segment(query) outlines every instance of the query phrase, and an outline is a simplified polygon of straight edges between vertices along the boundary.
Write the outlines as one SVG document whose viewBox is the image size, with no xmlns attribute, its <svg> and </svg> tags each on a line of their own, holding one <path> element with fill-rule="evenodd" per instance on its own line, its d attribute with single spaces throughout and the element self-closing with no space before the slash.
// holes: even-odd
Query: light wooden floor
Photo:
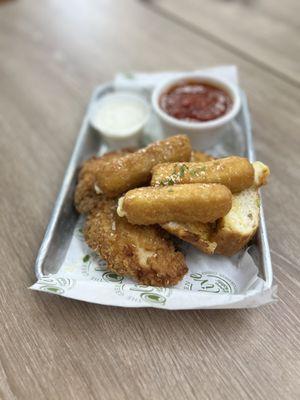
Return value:
<svg viewBox="0 0 300 400">
<path fill-rule="evenodd" d="M 12 1 L 0 2 L 0 219 L 1 257 L 0 302 L 0 399 L 231 399 L 300 399 L 299 276 L 299 252 L 300 94 L 299 1 L 247 0 L 166 0 L 140 1 L 136 0 Z M 33 264 L 91 92 L 95 85 L 112 78 L 116 71 L 180 69 L 191 69 L 232 62 L 239 67 L 242 85 L 248 94 L 253 121 L 257 157 L 271 166 L 272 178 L 264 193 L 266 215 L 276 283 L 279 289 L 279 300 L 277 304 L 253 310 L 168 312 L 155 310 L 135 310 L 96 306 L 30 291 L 26 288 L 35 281 Z"/>
</svg>

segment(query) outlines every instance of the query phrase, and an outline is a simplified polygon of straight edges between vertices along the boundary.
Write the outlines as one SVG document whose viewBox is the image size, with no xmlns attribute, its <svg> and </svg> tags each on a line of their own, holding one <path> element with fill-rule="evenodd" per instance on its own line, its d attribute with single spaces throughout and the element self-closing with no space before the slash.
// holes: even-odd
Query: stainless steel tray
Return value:
<svg viewBox="0 0 300 400">
<path fill-rule="evenodd" d="M 63 261 L 70 242 L 75 225 L 78 219 L 78 215 L 73 205 L 73 198 L 76 182 L 78 169 L 84 160 L 96 154 L 102 153 L 106 151 L 106 146 L 102 141 L 100 135 L 90 127 L 88 118 L 90 110 L 94 102 L 104 95 L 115 90 L 112 83 L 107 83 L 96 88 L 92 96 L 85 115 L 76 143 L 74 150 L 65 174 L 64 179 L 53 210 L 36 260 L 35 271 L 37 278 L 45 277 L 58 271 Z M 259 229 L 253 240 L 253 249 L 252 256 L 256 258 L 256 262 L 259 268 L 259 273 L 265 282 L 265 289 L 272 287 L 273 274 L 263 209 L 261 204 L 261 216 Z M 242 103 L 242 108 L 235 122 L 243 142 L 243 145 L 236 151 L 239 155 L 248 157 L 250 161 L 255 161 L 255 153 L 251 128 L 250 116 L 249 114 L 246 95 L 241 91 Z M 226 140 L 231 140 L 228 136 Z"/>
</svg>

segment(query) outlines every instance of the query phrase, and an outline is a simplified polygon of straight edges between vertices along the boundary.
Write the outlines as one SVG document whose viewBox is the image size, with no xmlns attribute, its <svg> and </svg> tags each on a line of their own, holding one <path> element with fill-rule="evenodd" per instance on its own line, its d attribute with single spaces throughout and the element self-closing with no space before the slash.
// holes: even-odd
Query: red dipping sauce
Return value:
<svg viewBox="0 0 300 400">
<path fill-rule="evenodd" d="M 170 88 L 164 93 L 161 94 L 159 101 L 160 107 L 168 114 L 176 119 L 197 122 L 207 122 L 218 118 L 224 115 L 231 109 L 233 102 L 229 94 L 224 90 L 218 87 L 206 83 L 202 83 L 198 81 L 188 80 L 175 85 Z"/>
</svg>

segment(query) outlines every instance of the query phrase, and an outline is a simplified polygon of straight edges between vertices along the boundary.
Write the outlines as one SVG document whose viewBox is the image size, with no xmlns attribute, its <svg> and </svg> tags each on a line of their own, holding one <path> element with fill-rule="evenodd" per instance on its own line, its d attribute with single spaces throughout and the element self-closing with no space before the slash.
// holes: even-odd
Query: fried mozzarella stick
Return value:
<svg viewBox="0 0 300 400">
<path fill-rule="evenodd" d="M 189 184 L 185 185 L 177 185 L 166 187 L 147 187 L 135 189 L 128 192 L 119 200 L 118 209 L 119 216 L 126 216 L 130 223 L 141 225 L 157 224 L 163 224 L 170 221 L 185 222 L 191 222 L 195 221 L 202 222 L 212 222 L 227 214 L 231 208 L 232 196 L 230 190 L 223 185 L 217 184 Z"/>
<path fill-rule="evenodd" d="M 152 178 L 151 185 L 153 186 L 174 184 L 203 183 L 219 183 L 228 187 L 233 193 L 241 191 L 251 186 L 254 181 L 254 169 L 251 163 L 246 158 L 234 156 L 203 162 L 173 163 L 165 163 L 156 165 L 152 171 Z"/>
<path fill-rule="evenodd" d="M 109 199 L 102 199 L 89 215 L 86 221 L 84 232 L 85 240 L 90 247 L 107 261 L 107 267 L 111 270 L 118 274 L 135 278 L 139 283 L 144 285 L 163 286 L 174 285 L 180 281 L 188 270 L 182 253 L 176 250 L 168 235 L 159 226 L 139 226 L 130 224 L 125 218 L 118 217 L 116 210 L 116 200 Z"/>
<path fill-rule="evenodd" d="M 117 160 L 104 160 L 98 164 L 98 168 L 96 174 L 96 183 L 100 190 L 108 197 L 116 197 L 121 194 L 130 189 L 148 183 L 151 177 L 151 170 L 156 164 L 165 162 L 186 161 L 190 160 L 191 154 L 191 146 L 188 138 L 184 135 L 178 135 L 165 140 L 156 142 L 144 148 Z"/>
</svg>

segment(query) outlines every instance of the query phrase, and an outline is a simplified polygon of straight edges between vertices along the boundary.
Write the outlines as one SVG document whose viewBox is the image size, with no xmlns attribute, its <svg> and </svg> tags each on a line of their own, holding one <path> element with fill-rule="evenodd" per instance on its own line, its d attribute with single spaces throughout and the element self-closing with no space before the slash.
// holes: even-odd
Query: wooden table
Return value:
<svg viewBox="0 0 300 400">
<path fill-rule="evenodd" d="M 299 39 L 299 1 L 246 0 L 240 1 L 168 0 L 144 1 L 132 0 L 20 1 L 1 1 L 0 10 L 0 99 L 1 205 L 0 222 L 2 271 L 0 283 L 1 308 L 0 313 L 0 399 L 9 399 L 300 399 L 299 280 L 299 241 L 300 103 Z M 95 85 L 112 78 L 116 71 L 182 69 L 190 69 L 232 62 L 239 67 L 242 85 L 248 94 L 253 120 L 257 157 L 270 165 L 272 175 L 271 182 L 264 192 L 266 214 L 275 278 L 279 291 L 279 303 L 257 309 L 236 311 L 190 311 L 170 312 L 150 309 L 136 310 L 97 306 L 30 291 L 26 288 L 35 281 L 33 264 L 91 92 Z"/>
</svg>

